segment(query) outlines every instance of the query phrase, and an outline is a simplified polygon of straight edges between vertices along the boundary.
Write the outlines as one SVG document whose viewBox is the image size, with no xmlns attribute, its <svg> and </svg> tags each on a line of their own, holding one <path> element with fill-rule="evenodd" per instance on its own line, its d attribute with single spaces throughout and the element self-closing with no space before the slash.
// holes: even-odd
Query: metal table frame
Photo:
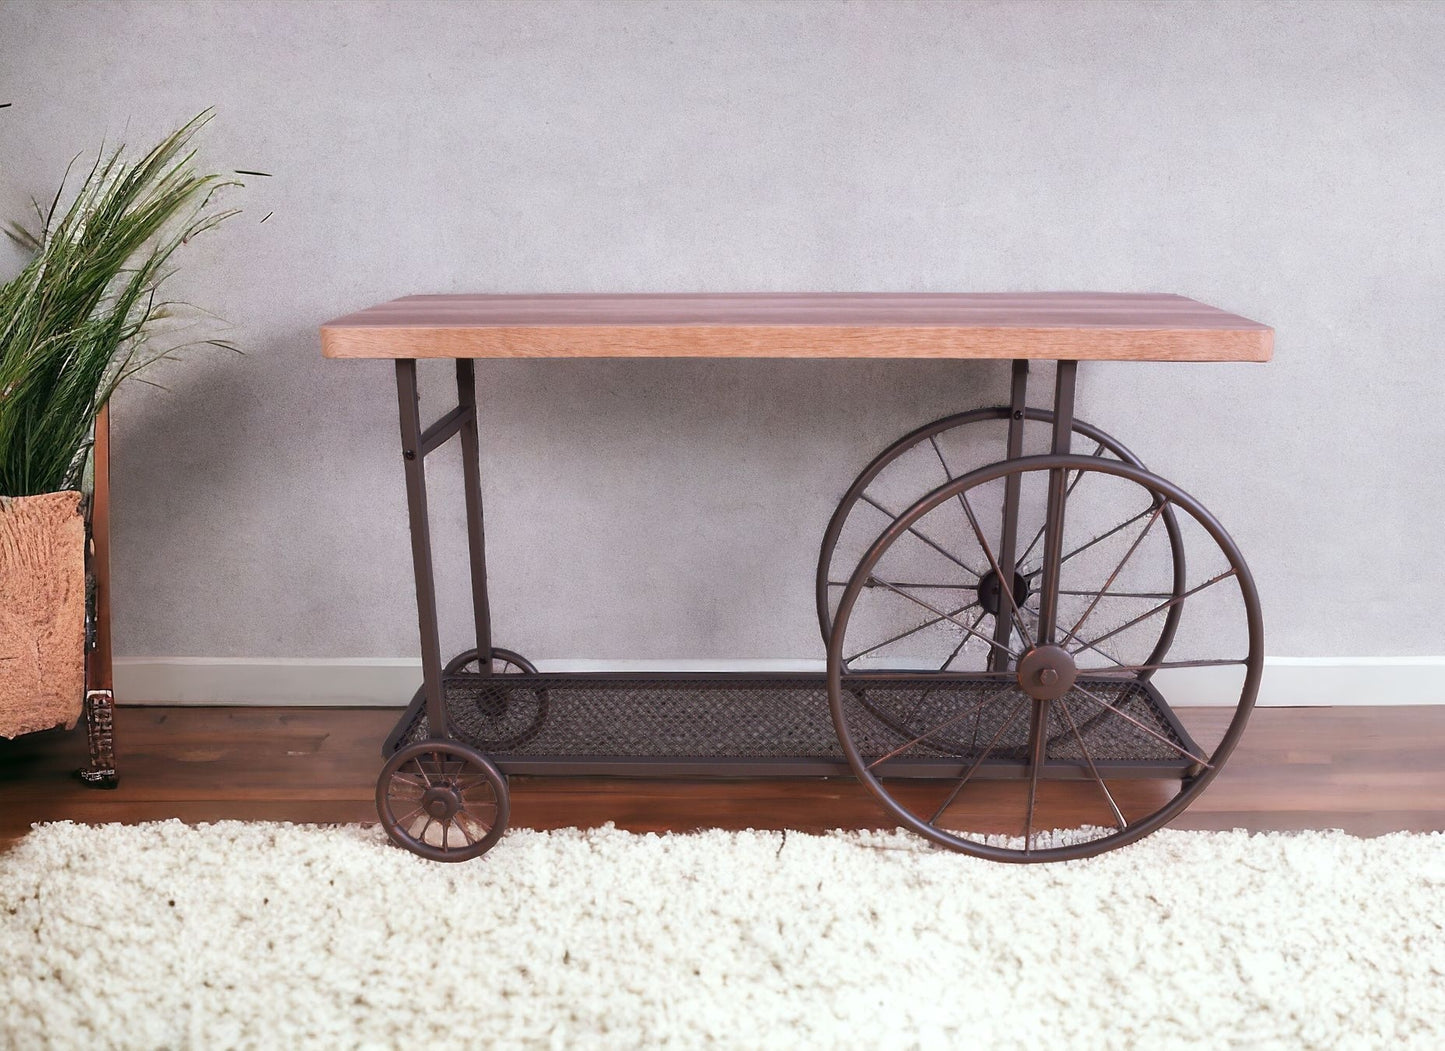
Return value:
<svg viewBox="0 0 1445 1051">
<path fill-rule="evenodd" d="M 461 445 L 470 575 L 477 658 L 482 676 L 491 673 L 492 636 L 488 594 L 474 361 L 456 359 L 457 406 L 427 427 L 421 425 L 417 359 L 397 359 L 395 367 L 423 669 L 422 705 L 429 727 L 448 727 L 424 459 L 456 437 Z M 847 776 L 849 768 L 841 754 L 836 760 L 600 756 L 584 758 L 556 755 L 497 759 L 503 773 L 638 776 Z M 1044 558 L 1045 572 L 1041 620 L 1052 623 L 1059 587 L 1057 566 L 1061 552 L 1060 514 L 1067 471 L 1051 471 Z M 1077 361 L 1058 361 L 1054 385 L 1052 453 L 1070 452 Z M 1030 362 L 1020 359 L 1013 361 L 1006 460 L 1021 457 Z M 707 679 L 792 679 L 823 684 L 822 673 L 777 674 L 744 672 L 660 673 L 615 677 L 626 681 L 685 682 Z M 1016 555 L 1020 477 L 1012 475 L 1005 484 L 1004 522 L 997 562 L 1012 566 Z M 899 764 L 895 776 L 944 777 L 957 775 L 958 762 Z M 1179 765 L 1146 761 L 1110 765 L 1111 777 L 1156 776 Z M 1151 687 L 1152 698 L 1172 731 L 1190 746 L 1193 740 L 1169 707 Z M 1030 739 L 1046 744 L 1037 727 L 1048 715 L 1048 701 L 1031 711 Z M 404 717 L 382 750 L 388 755 L 403 743 L 412 719 Z M 1052 762 L 1052 777 L 1088 778 L 1084 767 Z M 1005 643 L 1012 627 L 1009 616 L 996 619 L 994 642 Z M 988 771 L 995 777 L 1019 776 L 1018 764 L 996 763 Z M 939 681 L 936 673 L 888 674 L 890 680 L 912 677 Z M 1002 670 L 1005 661 L 997 647 L 990 655 L 990 669 Z M 1051 634 L 1037 641 L 1041 646 L 1056 641 Z M 606 678 L 577 672 L 575 678 Z"/>
</svg>

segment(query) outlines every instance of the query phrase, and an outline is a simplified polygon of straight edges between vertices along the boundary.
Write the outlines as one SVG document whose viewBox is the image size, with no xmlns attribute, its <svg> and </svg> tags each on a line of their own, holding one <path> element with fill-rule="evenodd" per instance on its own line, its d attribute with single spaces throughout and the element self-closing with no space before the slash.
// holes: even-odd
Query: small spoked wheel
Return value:
<svg viewBox="0 0 1445 1051">
<path fill-rule="evenodd" d="M 433 739 L 414 743 L 397 751 L 384 766 L 378 781 L 376 803 L 382 825 L 394 843 L 426 859 L 445 862 L 462 862 L 479 856 L 495 845 L 507 827 L 509 815 L 509 794 L 505 778 L 487 758 L 472 748 L 457 742 Z"/>
<path fill-rule="evenodd" d="M 519 677 L 539 674 L 529 660 L 507 649 L 492 648 L 489 670 L 483 670 L 477 649 L 466 650 L 449 661 L 442 672 L 451 732 L 469 743 L 432 737 L 406 745 L 390 756 L 378 780 L 377 807 L 383 825 L 393 842 L 423 857 L 440 861 L 465 861 L 485 853 L 503 835 L 509 816 L 509 795 L 505 777 L 475 746 L 502 753 L 517 747 L 540 731 L 547 714 L 547 690 L 520 682 Z M 413 707 L 420 707 L 424 700 L 424 687 L 413 696 Z"/>
<path fill-rule="evenodd" d="M 950 849 L 1004 861 L 1045 861 L 1090 856 L 1138 839 L 1178 815 L 1214 778 L 1238 741 L 1254 703 L 1262 668 L 1263 628 L 1255 586 L 1236 544 L 1195 498 L 1133 463 L 1101 456 L 1047 454 L 987 465 L 943 484 L 897 515 L 867 548 L 847 578 L 833 613 L 828 652 L 828 694 L 839 741 L 855 774 L 901 824 Z M 1038 536 L 1038 570 L 1026 574 L 1018 568 L 1029 539 Z M 1016 557 L 1007 563 L 1010 533 Z"/>
<path fill-rule="evenodd" d="M 473 718 L 467 719 L 466 738 L 479 747 L 495 753 L 506 753 L 521 747 L 537 735 L 546 723 L 549 706 L 548 689 L 532 684 L 518 682 L 515 677 L 525 675 L 535 676 L 539 673 L 531 662 L 510 650 L 493 647 L 490 676 L 483 675 L 475 650 L 460 655 L 448 664 L 444 677 L 451 679 L 451 688 L 464 690 Z"/>
<path fill-rule="evenodd" d="M 448 662 L 443 671 L 453 734 L 491 753 L 505 753 L 520 747 L 537 735 L 545 725 L 548 713 L 548 692 L 544 687 L 517 681 L 513 676 L 540 674 L 529 660 L 510 650 L 494 647 L 491 651 L 490 675 L 483 675 L 477 648 L 464 651 Z M 424 696 L 424 688 L 419 688 L 411 702 L 419 707 Z"/>
</svg>

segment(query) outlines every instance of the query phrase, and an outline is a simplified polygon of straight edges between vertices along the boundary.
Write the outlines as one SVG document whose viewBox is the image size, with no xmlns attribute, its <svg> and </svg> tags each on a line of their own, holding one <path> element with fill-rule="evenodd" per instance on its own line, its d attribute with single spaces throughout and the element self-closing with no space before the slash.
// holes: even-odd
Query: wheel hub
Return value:
<svg viewBox="0 0 1445 1051">
<path fill-rule="evenodd" d="M 1012 609 L 1008 604 L 1000 585 L 1001 579 L 998 573 L 991 569 L 980 580 L 977 586 L 977 594 L 980 607 L 987 613 L 995 616 L 1005 609 L 1011 613 Z M 1012 595 L 1015 606 L 1021 609 L 1030 593 L 1027 579 L 1015 570 L 1013 577 Z"/>
<path fill-rule="evenodd" d="M 447 787 L 434 787 L 427 790 L 422 797 L 422 808 L 432 817 L 442 821 L 450 820 L 455 814 L 459 808 L 459 800 L 456 791 Z"/>
<path fill-rule="evenodd" d="M 1073 685 L 1077 677 L 1077 667 L 1071 655 L 1060 646 L 1053 644 L 1033 647 L 1020 660 L 1016 669 L 1019 686 L 1034 700 L 1053 700 L 1065 694 Z"/>
</svg>

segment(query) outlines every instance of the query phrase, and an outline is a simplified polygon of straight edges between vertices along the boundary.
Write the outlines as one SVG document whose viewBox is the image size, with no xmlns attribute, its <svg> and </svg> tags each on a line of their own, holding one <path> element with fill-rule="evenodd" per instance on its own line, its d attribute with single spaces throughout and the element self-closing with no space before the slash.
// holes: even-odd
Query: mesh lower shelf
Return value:
<svg viewBox="0 0 1445 1051">
<path fill-rule="evenodd" d="M 845 774 L 849 770 L 831 718 L 825 676 L 722 673 L 480 675 L 460 672 L 443 680 L 450 735 L 489 756 L 506 773 L 728 774 Z M 991 679 L 951 675 L 869 675 L 849 680 L 846 701 L 851 736 L 864 757 L 875 758 L 922 738 L 879 771 L 895 776 L 948 776 L 968 767 L 981 752 L 988 752 L 975 777 L 1017 777 L 1025 773 L 1031 701 L 1016 685 Z M 1191 764 L 1178 749 L 1200 753 L 1157 692 L 1144 682 L 1082 678 L 1079 683 L 1095 700 L 1077 689 L 1051 708 L 1046 776 L 1089 777 L 1084 752 L 1106 776 L 1180 777 Z M 429 736 L 428 721 L 419 692 L 387 742 L 386 752 Z"/>
</svg>

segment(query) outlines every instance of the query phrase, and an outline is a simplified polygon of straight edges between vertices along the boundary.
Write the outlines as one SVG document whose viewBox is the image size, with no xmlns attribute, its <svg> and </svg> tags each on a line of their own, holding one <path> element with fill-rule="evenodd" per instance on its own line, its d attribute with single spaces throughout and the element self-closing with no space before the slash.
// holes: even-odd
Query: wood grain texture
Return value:
<svg viewBox="0 0 1445 1051">
<path fill-rule="evenodd" d="M 411 295 L 327 322 L 321 327 L 322 354 L 335 358 L 586 357 L 921 358 L 1033 358 L 1057 360 L 1267 361 L 1272 353 L 1273 331 L 1266 326 L 1176 294 L 1030 293 L 583 295 Z"/>
<path fill-rule="evenodd" d="M 382 763 L 378 746 L 399 715 L 389 709 L 208 708 L 120 707 L 116 715 L 125 773 L 118 790 L 100 791 L 79 785 L 70 773 L 85 760 L 84 733 L 54 731 L 0 743 L 0 850 L 12 843 L 37 821 L 132 822 L 172 818 L 193 822 L 227 819 L 323 822 L 374 822 L 373 788 Z M 1342 828 L 1360 835 L 1445 829 L 1445 765 L 1438 743 L 1445 738 L 1445 707 L 1259 709 L 1229 765 L 1173 827 L 1272 830 Z M 513 777 L 513 824 L 533 828 L 599 825 L 607 821 L 638 831 L 688 830 L 702 827 L 800 829 L 892 827 L 878 803 L 852 779 L 669 780 Z M 1063 820 L 1075 811 L 1097 814 L 1091 786 L 1080 782 L 1047 802 Z M 1222 709 L 1186 709 L 1181 713 L 1193 731 L 1219 731 Z"/>
<path fill-rule="evenodd" d="M 71 491 L 16 498 L 0 497 L 0 737 L 9 738 L 58 726 L 73 726 L 81 713 L 85 688 L 84 643 L 85 595 L 85 531 L 80 492 Z"/>
</svg>

